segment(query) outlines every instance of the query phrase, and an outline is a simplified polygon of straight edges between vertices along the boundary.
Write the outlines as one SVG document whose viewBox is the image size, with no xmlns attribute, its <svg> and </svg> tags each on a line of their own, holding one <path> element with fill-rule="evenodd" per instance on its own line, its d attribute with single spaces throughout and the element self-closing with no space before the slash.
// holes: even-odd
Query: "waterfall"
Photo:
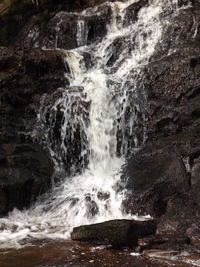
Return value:
<svg viewBox="0 0 200 267">
<path fill-rule="evenodd" d="M 144 92 L 137 90 L 138 84 L 142 83 L 143 67 L 147 65 L 155 51 L 157 44 L 162 41 L 163 28 L 169 23 L 171 17 L 176 15 L 177 5 L 175 0 L 152 0 L 140 9 L 136 19 L 132 21 L 127 21 L 127 9 L 139 1 L 130 0 L 125 2 L 106 3 L 111 9 L 111 19 L 107 27 L 107 34 L 99 41 L 87 45 L 87 38 L 88 30 L 83 18 L 97 13 L 97 8 L 90 8 L 75 16 L 81 17 L 77 24 L 77 42 L 78 48 L 65 51 L 66 75 L 70 82 L 70 86 L 66 88 L 60 88 L 51 96 L 45 96 L 41 104 L 41 109 L 38 118 L 38 124 L 55 163 L 55 176 L 62 176 L 60 182 L 55 184 L 51 192 L 43 196 L 30 209 L 23 211 L 15 210 L 9 214 L 8 218 L 0 218 L 0 247 L 16 247 L 24 244 L 29 239 L 60 238 L 69 238 L 72 228 L 79 225 L 121 218 L 136 218 L 132 215 L 123 213 L 122 203 L 126 196 L 126 188 L 118 188 L 120 181 L 120 171 L 124 161 L 124 157 L 129 150 L 140 147 L 146 140 L 147 117 L 145 111 L 147 99 Z M 140 127 L 137 126 L 140 119 Z M 88 64 L 87 56 L 90 60 Z"/>
</svg>

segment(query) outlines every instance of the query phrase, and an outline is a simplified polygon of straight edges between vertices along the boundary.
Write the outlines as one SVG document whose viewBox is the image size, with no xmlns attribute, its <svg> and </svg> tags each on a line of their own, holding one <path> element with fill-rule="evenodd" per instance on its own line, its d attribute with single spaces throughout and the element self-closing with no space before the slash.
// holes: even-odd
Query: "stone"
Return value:
<svg viewBox="0 0 200 267">
<path fill-rule="evenodd" d="M 51 93 L 59 87 L 67 85 L 68 81 L 63 75 L 66 70 L 66 66 L 63 60 L 62 52 L 56 51 L 43 51 L 39 49 L 35 49 L 27 51 L 17 50 L 10 48 L 0 48 L 0 78 L 1 93 L 0 100 L 1 105 L 0 108 L 1 115 L 0 130 L 0 141 L 1 145 L 0 150 L 0 184 L 1 188 L 0 197 L 0 214 L 4 215 L 15 207 L 22 209 L 29 206 L 39 196 L 50 188 L 51 184 L 51 177 L 54 171 L 54 165 L 50 157 L 49 151 L 39 143 L 42 142 L 42 135 L 38 135 L 37 122 L 37 113 L 39 112 L 41 97 L 44 93 Z"/>
<path fill-rule="evenodd" d="M 189 181 L 184 164 L 179 155 L 175 152 L 161 147 L 160 149 L 155 146 L 149 145 L 146 148 L 131 156 L 124 168 L 122 179 L 125 181 L 128 192 L 128 197 L 124 203 L 126 211 L 130 212 L 133 214 L 149 214 L 152 216 L 159 216 L 165 213 L 168 200 L 175 195 L 187 192 L 189 185 Z"/>
<path fill-rule="evenodd" d="M 51 0 L 34 1 L 28 0 L 21 1 L 20 3 L 16 0 L 11 1 L 2 0 L 0 4 L 0 21 L 1 25 L 0 34 L 0 46 L 7 46 L 11 45 L 15 42 L 21 42 L 26 35 L 28 34 L 32 35 L 32 37 L 37 39 L 39 31 L 34 29 L 35 28 L 41 29 L 45 27 L 54 15 L 60 11 L 72 12 L 73 11 L 81 11 L 85 8 L 90 7 L 94 7 L 95 5 L 99 5 L 105 2 L 105 0 L 76 0 L 78 1 L 70 0 L 57 0 L 56 2 Z"/>
<path fill-rule="evenodd" d="M 7 154 L 8 162 L 0 166 L 0 185 L 1 189 L 0 194 L 0 215 L 4 215 L 15 207 L 21 209 L 25 207 L 29 207 L 32 201 L 35 201 L 38 196 L 47 191 L 50 186 L 51 182 L 51 177 L 54 171 L 53 167 L 53 163 L 48 155 L 40 145 L 36 144 L 3 144 L 4 150 Z"/>
<path fill-rule="evenodd" d="M 199 32 L 200 19 L 200 15 L 199 11 L 200 9 L 200 5 L 199 1 L 179 0 L 178 4 L 181 8 L 179 11 L 178 16 L 174 16 L 171 21 L 170 25 L 166 25 L 164 29 L 162 41 L 157 44 L 156 51 L 152 59 L 155 60 L 161 57 L 176 53 L 180 48 L 183 53 L 181 54 L 184 55 L 184 49 L 187 48 L 187 53 L 193 43 L 199 44 L 200 30 Z M 185 6 L 189 6 L 189 8 L 184 8 Z M 193 52 L 194 54 L 194 49 Z"/>
<path fill-rule="evenodd" d="M 148 0 L 139 0 L 138 2 L 134 3 L 126 8 L 124 12 L 125 12 L 124 25 L 124 26 L 128 26 L 132 23 L 135 23 L 137 19 L 139 11 L 148 4 Z"/>
<path fill-rule="evenodd" d="M 37 47 L 49 49 L 57 49 L 57 48 L 70 50 L 80 46 L 88 45 L 101 40 L 105 36 L 107 32 L 107 24 L 109 23 L 111 15 L 111 10 L 109 6 L 105 4 L 98 7 L 95 13 L 91 15 L 74 14 L 63 11 L 57 12 L 48 22 L 42 29 L 37 23 L 32 27 L 30 29 L 25 35 L 23 42 L 23 46 L 26 48 L 33 47 L 37 48 Z"/>
<path fill-rule="evenodd" d="M 155 233 L 156 229 L 156 221 L 151 220 L 147 221 L 122 220 L 112 220 L 105 222 L 96 224 L 86 225 L 78 227 L 73 228 L 71 235 L 72 240 L 84 241 L 85 242 L 101 244 L 107 245 L 111 244 L 114 247 L 132 246 L 136 246 L 139 238 L 147 236 Z"/>
<path fill-rule="evenodd" d="M 6 154 L 5 150 L 0 148 L 0 164 L 5 164 L 7 160 L 6 155 Z"/>
<path fill-rule="evenodd" d="M 143 238 L 139 238 L 138 241 L 138 246 L 140 247 L 140 251 L 144 251 L 145 250 L 154 248 L 157 244 L 158 245 L 165 243 L 165 241 L 162 236 L 156 235 L 150 235 L 152 236 L 148 236 Z"/>
<path fill-rule="evenodd" d="M 195 1 L 196 0 L 178 0 L 178 5 L 179 7 L 191 5 L 194 5 Z"/>
</svg>

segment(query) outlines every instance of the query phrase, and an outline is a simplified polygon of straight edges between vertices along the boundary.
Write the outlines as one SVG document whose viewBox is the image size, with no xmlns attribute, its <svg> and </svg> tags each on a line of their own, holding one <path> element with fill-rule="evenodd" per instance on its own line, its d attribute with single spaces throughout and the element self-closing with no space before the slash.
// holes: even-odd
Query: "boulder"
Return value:
<svg viewBox="0 0 200 267">
<path fill-rule="evenodd" d="M 156 149 L 156 145 L 149 145 L 144 149 L 131 156 L 124 167 L 123 175 L 122 177 L 126 184 L 127 191 L 127 198 L 124 205 L 127 212 L 143 214 L 149 214 L 156 217 L 165 213 L 168 200 L 175 195 L 187 192 L 189 185 L 189 179 L 183 162 L 180 156 L 175 151 L 161 147 Z"/>
<path fill-rule="evenodd" d="M 193 0 L 178 0 L 178 6 L 181 7 L 191 5 L 195 5 L 193 4 L 198 1 Z"/>
<path fill-rule="evenodd" d="M 47 152 L 38 144 L 4 144 L 3 146 L 6 156 L 6 163 L 2 162 L 0 165 L 0 185 L 1 189 L 0 196 L 0 215 L 4 215 L 15 207 L 21 209 L 30 205 L 32 201 L 36 200 L 36 198 L 46 191 L 50 187 L 51 181 L 51 177 L 54 171 L 52 162 Z"/>
<path fill-rule="evenodd" d="M 139 238 L 150 235 L 155 233 L 156 229 L 156 221 L 151 220 L 149 221 L 122 220 L 112 220 L 105 222 L 96 224 L 80 226 L 81 227 L 75 227 L 72 232 L 71 235 L 72 240 L 76 240 L 81 241 L 107 245 L 111 244 L 114 247 L 133 246 L 137 246 Z"/>
<path fill-rule="evenodd" d="M 163 235 L 171 235 L 178 234 L 183 236 L 189 238 L 190 242 L 197 245 L 200 234 L 198 230 L 200 226 L 199 222 L 200 220 L 200 210 L 198 202 L 198 198 L 193 189 L 191 189 L 185 195 L 179 196 L 175 196 L 168 201 L 165 214 L 162 215 L 160 221 L 158 225 L 157 233 Z M 198 192 L 199 187 L 197 187 Z"/>
</svg>

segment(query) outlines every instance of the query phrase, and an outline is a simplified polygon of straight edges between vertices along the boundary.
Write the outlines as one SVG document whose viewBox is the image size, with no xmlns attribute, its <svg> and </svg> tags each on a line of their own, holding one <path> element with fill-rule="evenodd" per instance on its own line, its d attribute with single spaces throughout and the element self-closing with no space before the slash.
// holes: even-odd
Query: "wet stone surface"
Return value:
<svg viewBox="0 0 200 267">
<path fill-rule="evenodd" d="M 70 241 L 60 242 L 51 241 L 47 243 L 45 242 L 17 250 L 0 251 L 0 267 L 5 267 L 66 267 L 70 266 L 75 267 L 101 267 L 105 266 L 110 267 L 124 267 L 129 266 L 136 267 L 157 267 L 176 266 L 180 267 L 199 266 L 200 256 L 191 256 L 184 254 L 178 257 L 177 252 L 149 251 L 138 257 L 133 251 L 124 249 L 125 250 L 115 250 L 101 246 L 82 245 L 79 243 Z"/>
</svg>

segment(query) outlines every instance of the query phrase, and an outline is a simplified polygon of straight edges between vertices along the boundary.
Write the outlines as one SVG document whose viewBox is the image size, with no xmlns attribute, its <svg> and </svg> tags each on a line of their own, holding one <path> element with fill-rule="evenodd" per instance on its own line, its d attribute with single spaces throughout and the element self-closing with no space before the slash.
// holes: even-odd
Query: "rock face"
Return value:
<svg viewBox="0 0 200 267">
<path fill-rule="evenodd" d="M 127 180 L 126 183 L 130 193 L 124 204 L 128 212 L 144 214 L 149 214 L 152 216 L 159 216 L 165 213 L 168 200 L 175 195 L 184 194 L 189 188 L 189 179 L 183 162 L 180 156 L 174 151 L 161 147 L 156 149 L 154 146 L 148 146 L 143 150 L 130 157 L 125 168 L 124 176 Z"/>
<path fill-rule="evenodd" d="M 139 1 L 135 3 L 134 3 L 127 8 L 126 7 L 125 14 L 124 25 L 129 25 L 127 24 L 134 23 L 136 21 L 138 14 L 141 8 L 148 4 L 148 0 L 141 0 Z"/>
<path fill-rule="evenodd" d="M 0 60 L 1 64 L 0 73 L 0 85 L 1 89 L 0 102 L 1 121 L 0 124 L 0 181 L 1 189 L 0 214 L 5 214 L 15 207 L 22 208 L 29 205 L 31 201 L 36 199 L 36 197 L 47 190 L 50 185 L 54 167 L 47 150 L 39 144 L 36 125 L 37 119 L 37 113 L 40 106 L 41 96 L 45 93 L 49 93 L 57 87 L 64 85 L 68 82 L 63 74 L 65 67 L 60 52 L 51 52 L 34 49 L 28 52 L 18 51 L 8 48 L 0 48 Z"/>
<path fill-rule="evenodd" d="M 155 233 L 156 229 L 156 221 L 145 221 L 123 220 L 114 220 L 108 221 L 103 223 L 88 225 L 77 227 L 73 229 L 71 236 L 72 240 L 84 241 L 91 242 L 99 244 L 104 244 L 111 245 L 115 247 L 132 246 L 136 246 L 138 243 L 138 239 Z"/>
<path fill-rule="evenodd" d="M 63 11 L 56 13 L 56 15 L 51 18 L 45 27 L 41 28 L 39 24 L 32 21 L 29 23 L 35 23 L 33 27 L 29 31 L 26 35 L 23 41 L 23 46 L 27 48 L 32 47 L 38 47 L 50 49 L 60 48 L 63 49 L 72 49 L 81 46 L 88 45 L 94 42 L 101 40 L 103 36 L 107 33 L 107 23 L 109 23 L 111 13 L 110 6 L 104 5 L 99 7 L 93 15 L 77 15 L 73 14 Z"/>
<path fill-rule="evenodd" d="M 26 143 L 22 144 L 10 143 L 8 144 L 3 144 L 2 146 L 4 150 L 5 156 L 5 162 L 0 164 L 0 183 L 1 187 L 0 210 L 0 214 L 4 215 L 15 207 L 21 209 L 30 205 L 31 201 L 37 200 L 35 198 L 45 192 L 50 186 L 51 180 L 50 178 L 53 173 L 53 166 L 51 160 L 48 155 L 40 145 L 34 144 L 28 144 Z"/>
<path fill-rule="evenodd" d="M 89 116 L 88 111 L 90 107 L 90 104 L 83 93 L 82 87 L 76 87 L 71 86 L 56 90 L 51 94 L 49 94 L 44 98 L 42 106 L 40 110 L 40 120 L 38 123 L 40 126 L 40 131 L 42 136 L 46 136 L 45 142 L 49 144 L 49 147 L 53 153 L 51 153 L 53 158 L 57 164 L 62 164 L 62 169 L 65 169 L 67 173 L 71 175 L 78 172 L 81 172 L 83 168 L 87 166 L 89 153 L 86 148 L 87 144 L 87 139 L 84 125 L 89 123 Z M 68 118 L 67 122 L 64 118 Z M 65 121 L 67 123 L 62 123 Z"/>
<path fill-rule="evenodd" d="M 31 30 L 36 24 L 39 29 L 43 29 L 46 25 L 56 13 L 62 10 L 63 11 L 71 12 L 72 11 L 80 11 L 87 7 L 91 7 L 100 4 L 106 1 L 104 0 L 76 0 L 78 1 L 70 0 L 57 0 L 56 2 L 53 0 L 41 0 L 43 1 L 21 0 L 23 1 L 15 0 L 11 1 L 3 0 L 0 3 L 0 21 L 1 25 L 0 34 L 0 45 L 13 45 L 13 42 L 17 41 L 18 39 L 22 40 L 22 32 L 27 33 L 27 29 Z M 27 25 L 27 20 L 29 22 Z"/>
<path fill-rule="evenodd" d="M 89 155 L 82 153 L 86 142 L 79 119 L 76 126 L 72 131 L 70 123 L 69 123 L 65 138 L 61 140 L 61 124 L 64 114 L 61 105 L 57 107 L 57 111 L 51 114 L 51 105 L 55 104 L 56 99 L 69 84 L 68 78 L 70 71 L 66 61 L 64 60 L 65 54 L 54 49 L 58 48 L 70 49 L 80 46 L 100 41 L 106 33 L 111 11 L 107 4 L 97 7 L 93 15 L 77 15 L 68 13 L 72 11 L 80 11 L 87 7 L 91 7 L 104 2 L 103 0 L 93 1 L 59 1 L 55 2 L 50 0 L 36 1 L 27 0 L 22 1 L 15 0 L 11 2 L 5 1 L 0 2 L 1 25 L 0 34 L 0 45 L 13 45 L 8 47 L 0 47 L 0 111 L 1 115 L 0 128 L 0 183 L 1 187 L 0 200 L 0 215 L 4 215 L 15 207 L 21 209 L 30 205 L 31 201 L 35 200 L 37 196 L 45 192 L 51 186 L 51 177 L 54 171 L 54 162 L 61 159 L 67 172 L 71 172 L 72 162 L 75 167 L 76 171 L 80 171 L 83 166 L 87 165 Z M 71 109 L 71 120 L 75 120 L 74 113 L 85 118 L 85 124 L 88 119 L 87 113 L 90 103 L 83 101 L 77 105 L 80 99 L 82 92 L 81 88 L 70 88 L 71 95 L 65 92 Z M 52 129 L 47 133 L 49 146 L 48 150 L 42 139 L 48 130 L 48 126 Z M 46 108 L 42 118 L 37 117 L 40 108 L 43 108 L 42 101 L 46 104 Z M 83 54 L 84 57 L 90 65 L 90 54 Z M 62 140 L 65 144 L 65 152 L 60 149 Z M 49 149 L 56 154 L 57 158 L 50 156 Z M 38 128 L 37 120 L 41 120 L 42 127 Z M 73 91 L 77 91 L 77 97 L 71 96 Z M 44 50 L 40 48 L 50 48 L 51 50 Z"/>
<path fill-rule="evenodd" d="M 174 18 L 174 22 L 164 30 L 162 43 L 158 44 L 155 55 L 151 58 L 151 62 L 145 67 L 144 72 L 143 83 L 141 89 L 145 90 L 147 98 L 147 107 L 145 111 L 148 118 L 147 134 L 148 138 L 144 148 L 130 156 L 124 169 L 123 179 L 127 180 L 128 194 L 128 198 L 125 204 L 125 208 L 135 213 L 148 213 L 161 218 L 158 228 L 158 233 L 162 235 L 169 235 L 180 234 L 182 237 L 189 238 L 190 242 L 199 246 L 199 216 L 200 212 L 199 203 L 199 185 L 200 179 L 199 168 L 200 142 L 199 138 L 200 128 L 199 124 L 200 82 L 199 77 L 200 33 L 199 29 L 200 21 L 200 6 L 199 1 L 179 1 L 179 6 L 185 6 L 190 2 L 191 7 L 186 9 L 181 9 L 178 15 Z"/>
</svg>

